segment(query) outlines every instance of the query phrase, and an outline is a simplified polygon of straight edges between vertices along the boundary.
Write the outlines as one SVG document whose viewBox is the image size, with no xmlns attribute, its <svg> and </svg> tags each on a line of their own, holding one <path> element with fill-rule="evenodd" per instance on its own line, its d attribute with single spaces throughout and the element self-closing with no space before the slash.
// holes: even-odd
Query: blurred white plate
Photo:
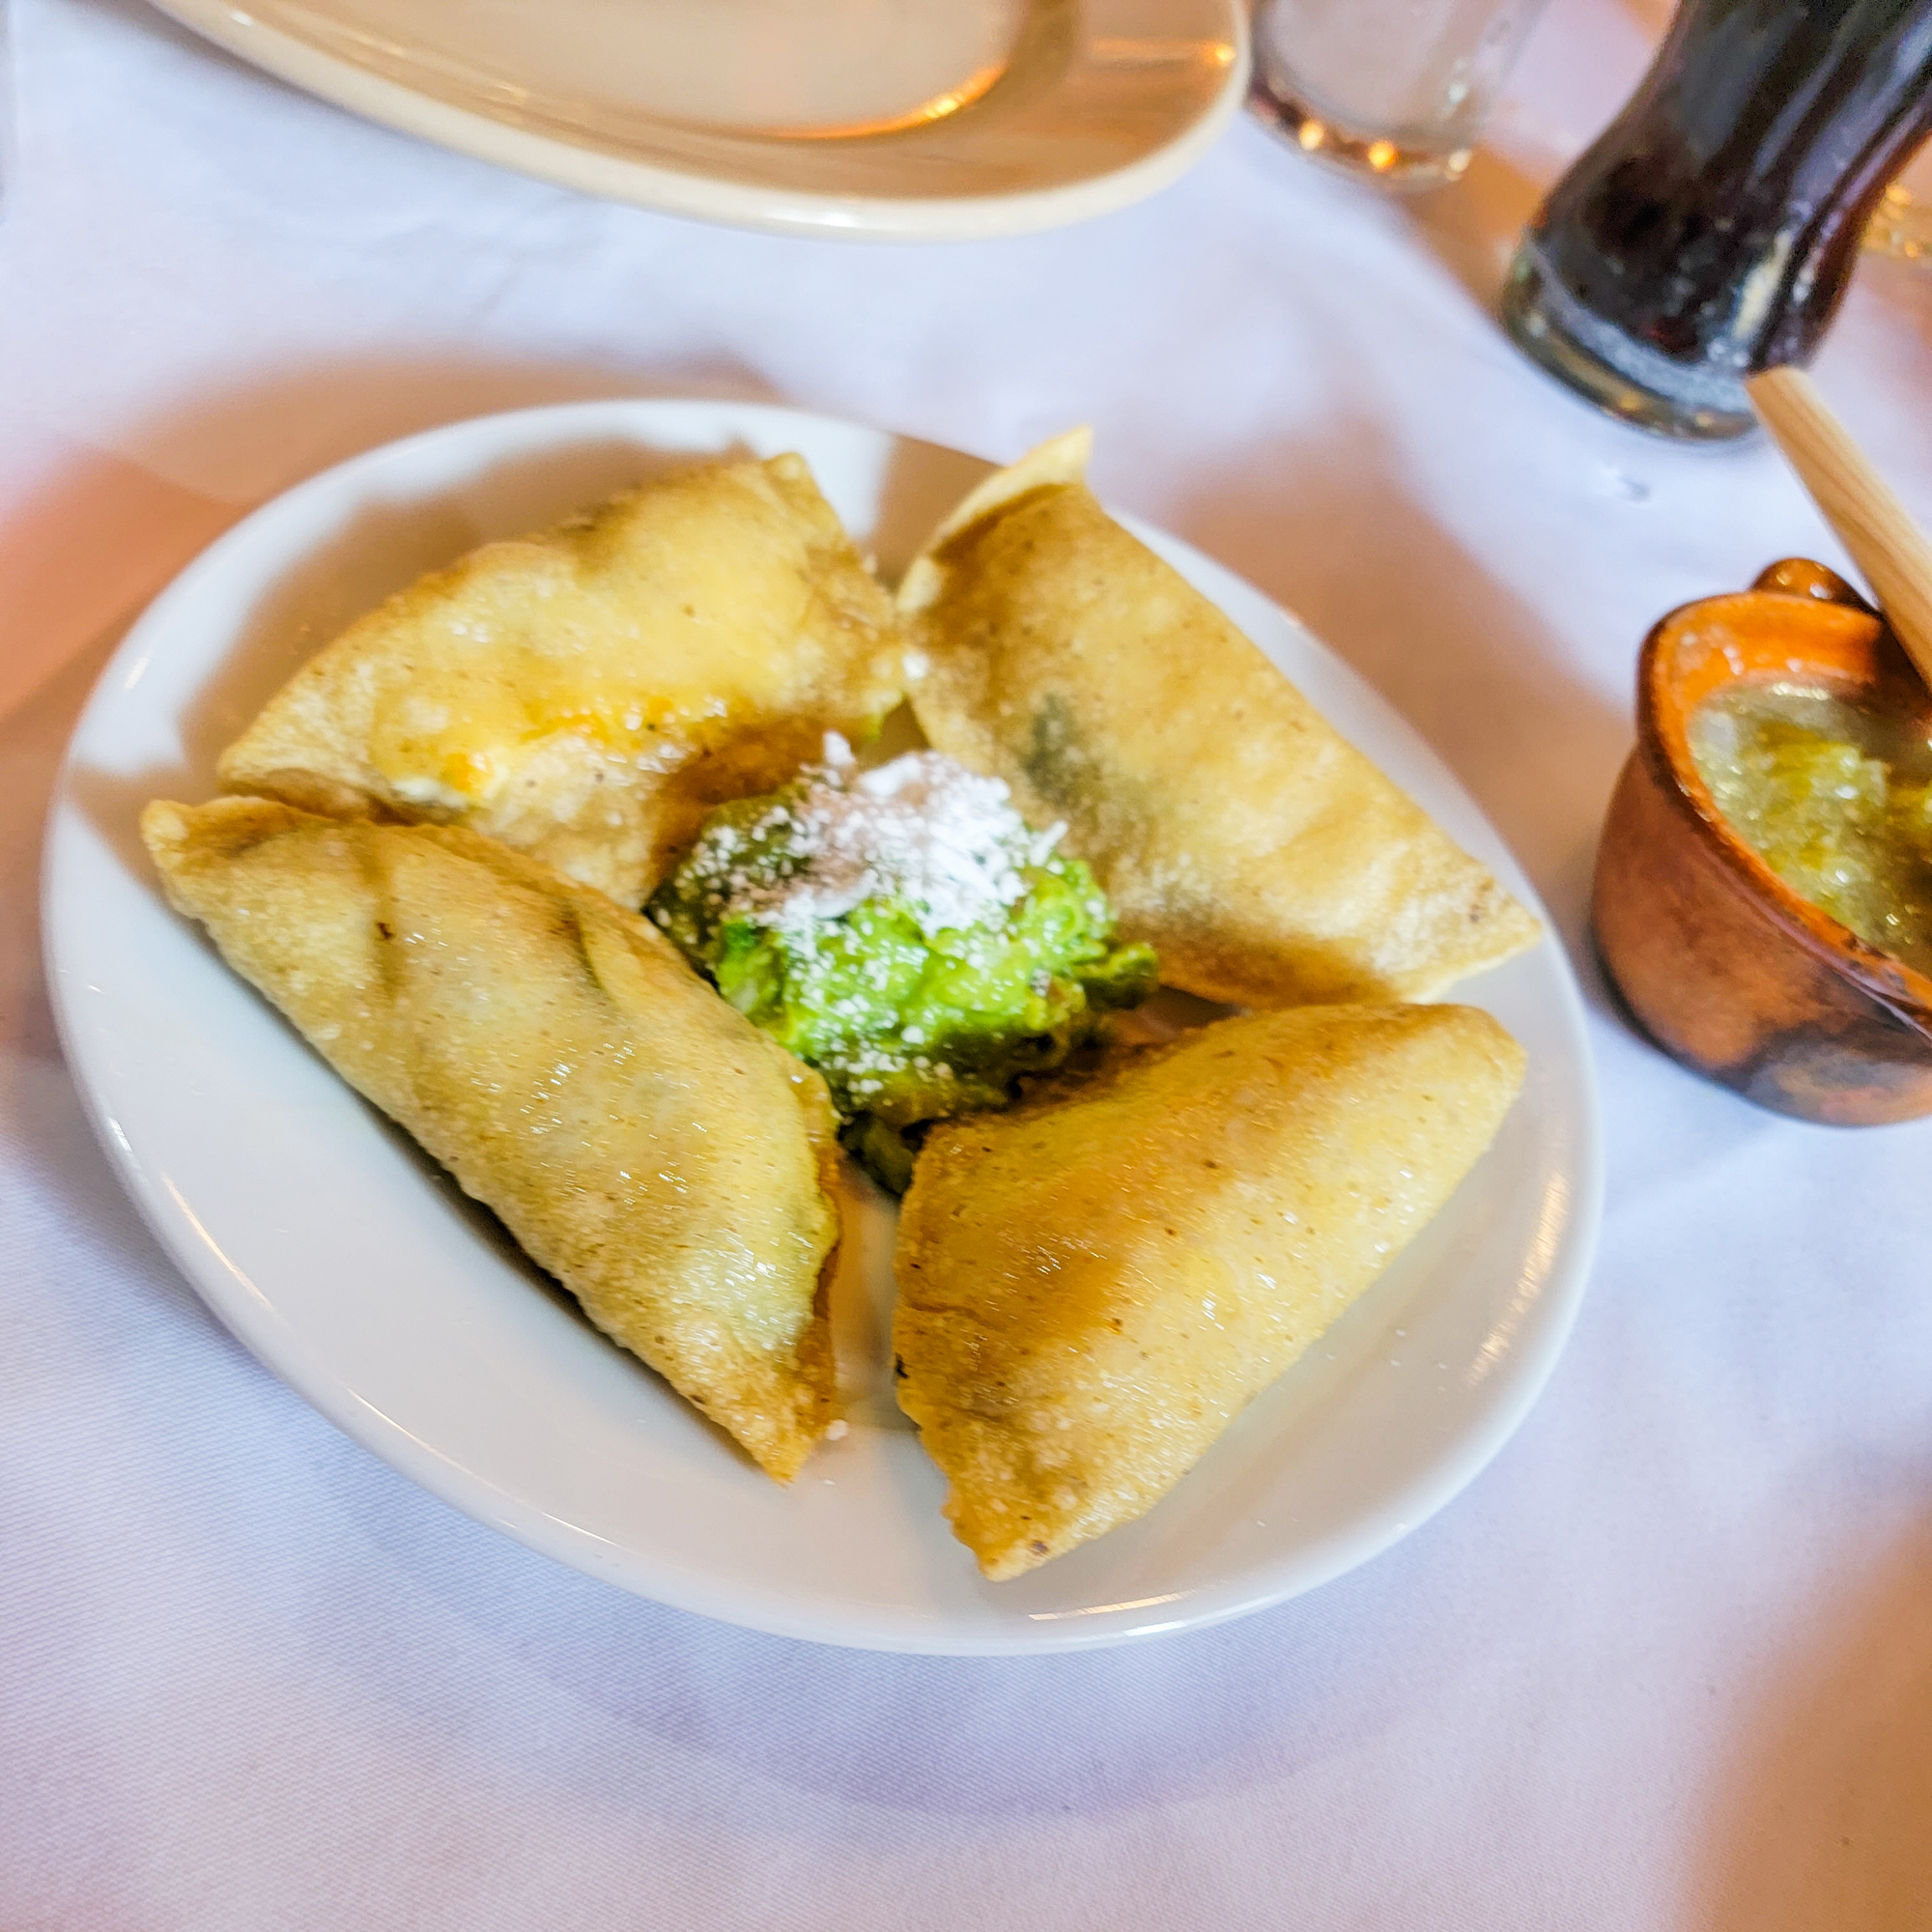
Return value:
<svg viewBox="0 0 1932 1932">
<path fill-rule="evenodd" d="M 986 1583 L 940 1518 L 943 1483 L 892 1404 L 884 1326 L 891 1292 L 889 1210 L 871 1211 L 855 1232 L 837 1319 L 848 1373 L 864 1384 L 850 1435 L 822 1449 L 788 1492 L 771 1484 L 651 1373 L 602 1338 L 400 1134 L 355 1096 L 161 899 L 135 833 L 143 802 L 212 794 L 214 755 L 304 657 L 363 608 L 483 539 L 526 530 L 692 452 L 802 450 L 850 528 L 895 571 L 985 465 L 936 447 L 772 407 L 702 402 L 618 401 L 529 411 L 456 424 L 366 454 L 298 487 L 226 533 L 153 605 L 104 672 L 78 726 L 52 808 L 43 901 L 50 979 L 71 1064 L 107 1150 L 154 1229 L 214 1311 L 259 1357 L 355 1438 L 449 1502 L 549 1554 L 648 1597 L 764 1630 L 858 1646 L 1000 1653 L 1094 1645 L 1228 1618 L 1313 1586 L 1370 1557 L 1441 1506 L 1483 1466 L 1520 1420 L 1554 1364 L 1583 1290 L 1602 1192 L 1596 1111 L 1577 990 L 1555 941 L 1459 989 L 1495 1013 L 1529 1050 L 1529 1083 L 1494 1147 L 1427 1233 L 1307 1358 L 1253 1405 L 1176 1492 L 1144 1519 L 1011 1583 Z M 1535 896 L 1494 833 L 1435 757 L 1370 688 L 1263 595 L 1179 541 L 1140 530 L 1279 663 L 1331 720 L 1534 906 Z"/>
<path fill-rule="evenodd" d="M 1237 109 L 1248 68 L 1243 0 L 155 0 L 171 16 L 268 71 L 358 113 L 484 159 L 605 197 L 735 225 L 877 239 L 967 240 L 1052 227 L 1121 208 L 1169 184 L 1205 152 Z"/>
</svg>

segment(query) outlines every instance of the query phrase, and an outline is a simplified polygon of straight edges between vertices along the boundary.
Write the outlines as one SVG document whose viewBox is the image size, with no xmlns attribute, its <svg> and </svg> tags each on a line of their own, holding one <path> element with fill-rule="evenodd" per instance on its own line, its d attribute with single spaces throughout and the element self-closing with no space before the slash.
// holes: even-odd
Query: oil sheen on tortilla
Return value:
<svg viewBox="0 0 1932 1932">
<path fill-rule="evenodd" d="M 1031 822 L 1066 821 L 1065 850 L 1087 861 L 1116 909 L 1123 937 L 1154 946 L 1166 982 L 1209 999 L 1264 1009 L 1311 1001 L 1424 998 L 1535 943 L 1538 923 L 1373 764 L 1341 738 L 1249 639 L 1180 576 L 1107 515 L 1083 482 L 1091 438 L 1076 430 L 986 480 L 945 522 L 900 585 L 914 712 L 930 742 L 966 765 L 1005 779 Z"/>
<path fill-rule="evenodd" d="M 1521 1085 L 1523 1053 L 1489 1014 L 1463 1006 L 1321 1006 L 1226 1019 L 1123 1062 L 1090 1086 L 1044 1094 L 1015 1111 L 941 1123 L 924 1144 L 903 1207 L 895 1261 L 900 1296 L 894 1330 L 901 1404 L 951 1484 L 946 1515 L 990 1578 L 1008 1578 L 1140 1516 L 1171 1490 L 1247 1403 L 1306 1350 L 1436 1213 L 1492 1140 Z"/>
<path fill-rule="evenodd" d="M 892 609 L 798 455 L 701 468 L 649 483 L 530 538 L 488 544 L 394 595 L 324 649 L 287 684 L 219 761 L 222 785 L 328 813 L 455 823 L 488 834 L 635 906 L 714 803 L 778 785 L 816 751 L 827 728 L 863 740 L 899 698 L 901 660 Z"/>
<path fill-rule="evenodd" d="M 278 803 L 226 798 L 195 809 L 157 801 L 143 815 L 143 834 L 175 908 L 204 923 L 228 962 L 270 999 L 350 1085 L 406 1128 L 471 1195 L 493 1208 L 531 1257 L 571 1290 L 598 1326 L 647 1362 L 781 1481 L 794 1475 L 832 1417 L 833 1365 L 821 1284 L 837 1245 L 833 1121 L 823 1083 L 716 997 L 642 920 L 504 847 L 462 830 L 322 819 Z"/>
</svg>

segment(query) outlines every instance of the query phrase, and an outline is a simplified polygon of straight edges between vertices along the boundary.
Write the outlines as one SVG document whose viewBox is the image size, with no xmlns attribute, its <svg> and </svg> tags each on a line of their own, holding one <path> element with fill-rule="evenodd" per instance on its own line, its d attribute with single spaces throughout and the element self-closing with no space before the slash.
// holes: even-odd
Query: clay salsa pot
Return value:
<svg viewBox="0 0 1932 1932">
<path fill-rule="evenodd" d="M 1849 1125 L 1895 1122 L 1932 1112 L 1932 980 L 1873 947 L 1790 888 L 1729 829 L 1693 765 L 1687 733 L 1690 714 L 1717 690 L 1739 680 L 1802 682 L 1932 725 L 1932 699 L 1878 615 L 1823 565 L 1790 558 L 1770 567 L 1747 592 L 1701 600 L 1668 614 L 1648 635 L 1638 668 L 1638 741 L 1613 795 L 1599 854 L 1591 910 L 1597 948 L 1605 970 L 1640 1027 L 1676 1059 L 1762 1105 L 1814 1122 Z"/>
</svg>

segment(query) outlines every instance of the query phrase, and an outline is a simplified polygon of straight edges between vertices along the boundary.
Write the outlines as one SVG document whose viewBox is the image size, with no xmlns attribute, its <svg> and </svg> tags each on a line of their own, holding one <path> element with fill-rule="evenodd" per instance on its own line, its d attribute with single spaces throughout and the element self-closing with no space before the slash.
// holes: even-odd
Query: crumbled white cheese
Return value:
<svg viewBox="0 0 1932 1932">
<path fill-rule="evenodd" d="M 741 833 L 723 826 L 699 843 L 695 875 L 724 916 L 799 934 L 878 897 L 903 904 L 928 938 L 941 931 L 996 927 L 1027 889 L 1021 868 L 1045 864 L 1065 829 L 1062 823 L 1036 834 L 1013 808 L 1005 782 L 976 774 L 937 752 L 909 753 L 878 768 L 860 772 L 848 744 L 836 733 L 827 733 L 823 763 L 808 771 L 802 784 Z M 789 862 L 781 878 L 739 859 L 745 848 L 775 838 L 781 842 Z"/>
</svg>

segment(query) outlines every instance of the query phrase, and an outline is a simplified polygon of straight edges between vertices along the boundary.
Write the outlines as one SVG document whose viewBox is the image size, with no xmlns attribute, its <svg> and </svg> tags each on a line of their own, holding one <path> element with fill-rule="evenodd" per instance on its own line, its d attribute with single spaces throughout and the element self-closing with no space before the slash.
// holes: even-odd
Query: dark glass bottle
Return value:
<svg viewBox="0 0 1932 1932">
<path fill-rule="evenodd" d="M 1557 185 L 1521 239 L 1501 303 L 1505 327 L 1532 357 L 1605 409 L 1651 429 L 1692 440 L 1735 437 L 1754 426 L 1743 378 L 1762 368 L 1807 361 L 1843 295 L 1868 216 L 1891 178 L 1932 128 L 1932 0 L 1684 0 L 1645 80 L 1617 120 Z"/>
</svg>

